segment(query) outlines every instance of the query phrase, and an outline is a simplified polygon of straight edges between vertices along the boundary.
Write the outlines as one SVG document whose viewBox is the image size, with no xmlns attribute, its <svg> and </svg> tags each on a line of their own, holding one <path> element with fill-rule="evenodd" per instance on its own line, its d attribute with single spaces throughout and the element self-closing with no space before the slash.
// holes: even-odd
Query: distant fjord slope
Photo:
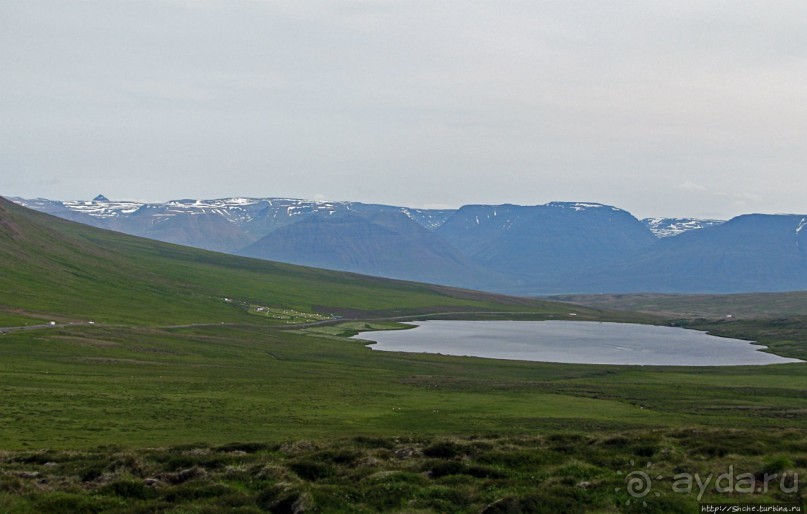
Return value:
<svg viewBox="0 0 807 514">
<path fill-rule="evenodd" d="M 641 222 L 624 210 L 602 204 L 554 202 L 546 205 L 532 206 L 500 205 L 496 206 L 479 205 L 462 207 L 437 230 L 437 234 L 444 238 L 480 266 L 512 277 L 520 283 L 526 292 L 540 291 L 540 285 L 558 277 L 603 264 L 623 260 L 652 245 L 658 240 Z"/>
<path fill-rule="evenodd" d="M 0 313 L 37 316 L 48 315 L 67 320 L 93 320 L 99 322 L 179 325 L 195 323 L 260 322 L 262 318 L 248 315 L 238 304 L 244 302 L 311 312 L 385 316 L 448 311 L 497 311 L 566 312 L 571 308 L 558 303 L 501 296 L 471 291 L 322 270 L 215 253 L 126 235 L 68 221 L 25 208 L 0 197 Z"/>
<path fill-rule="evenodd" d="M 553 202 L 543 205 L 469 205 L 456 209 L 433 210 L 347 202 L 312 201 L 278 198 L 233 198 L 213 200 L 178 200 L 162 203 L 112 201 L 100 195 L 91 201 L 14 200 L 18 203 L 71 220 L 152 239 L 293 264 L 518 295 L 597 293 L 726 293 L 794 291 L 807 288 L 807 258 L 804 251 L 807 215 L 743 215 L 728 221 L 681 218 L 651 218 L 640 221 L 627 211 L 611 206 L 589 202 Z"/>
<path fill-rule="evenodd" d="M 714 293 L 779 292 L 807 290 L 807 215 L 776 215 L 750 214 L 736 217 L 724 223 L 665 238 L 619 263 L 593 268 L 556 282 L 556 290 L 617 293 L 637 292 L 676 293 Z"/>
<path fill-rule="evenodd" d="M 475 263 L 440 237 L 401 212 L 383 211 L 365 215 L 346 213 L 311 216 L 296 223 L 279 228 L 237 254 L 241 255 L 322 268 L 441 284 L 461 284 L 466 287 L 481 289 L 503 289 L 508 282 L 507 276 L 501 276 Z"/>
</svg>

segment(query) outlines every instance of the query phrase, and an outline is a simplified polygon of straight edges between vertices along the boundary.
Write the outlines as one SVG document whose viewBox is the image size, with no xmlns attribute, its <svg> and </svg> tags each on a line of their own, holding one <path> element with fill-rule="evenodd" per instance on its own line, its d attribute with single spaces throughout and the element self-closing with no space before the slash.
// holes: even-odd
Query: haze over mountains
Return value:
<svg viewBox="0 0 807 514">
<path fill-rule="evenodd" d="M 67 219 L 126 233 L 174 243 L 264 259 L 381 276 L 517 294 L 625 292 L 707 292 L 718 293 L 807 289 L 807 215 L 743 215 L 729 221 L 663 218 L 639 220 L 623 209 L 594 203 L 558 202 L 535 206 L 499 205 L 468 205 L 457 209 L 433 210 L 349 202 L 325 202 L 276 198 L 239 198 L 208 200 L 179 200 L 162 203 L 118 202 L 99 196 L 90 201 L 13 200 L 22 205 Z"/>
</svg>

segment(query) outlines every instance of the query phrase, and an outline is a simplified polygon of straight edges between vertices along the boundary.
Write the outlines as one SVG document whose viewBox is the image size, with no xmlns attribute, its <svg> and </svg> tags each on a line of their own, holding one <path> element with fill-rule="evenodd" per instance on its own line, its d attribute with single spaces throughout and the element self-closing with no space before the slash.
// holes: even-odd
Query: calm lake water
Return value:
<svg viewBox="0 0 807 514">
<path fill-rule="evenodd" d="M 568 363 L 682 366 L 717 366 L 773 364 L 802 361 L 782 357 L 759 351 L 763 347 L 747 341 L 710 336 L 703 332 L 678 328 L 619 323 L 567 321 L 454 321 L 434 320 L 417 322 L 414 329 L 373 332 L 361 334 L 355 338 L 378 342 L 370 346 L 373 350 L 424 353 L 504 359 Z"/>
</svg>

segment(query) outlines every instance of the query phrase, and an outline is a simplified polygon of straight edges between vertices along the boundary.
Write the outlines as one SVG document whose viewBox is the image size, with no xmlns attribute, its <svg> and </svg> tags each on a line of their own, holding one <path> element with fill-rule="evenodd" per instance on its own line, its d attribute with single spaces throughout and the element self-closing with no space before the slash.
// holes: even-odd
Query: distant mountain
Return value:
<svg viewBox="0 0 807 514">
<path fill-rule="evenodd" d="M 418 209 L 406 207 L 394 207 L 385 205 L 375 204 L 350 203 L 350 210 L 354 211 L 360 214 L 373 214 L 377 212 L 400 212 L 428 230 L 433 231 L 437 229 L 450 217 L 456 212 L 456 209 Z"/>
<path fill-rule="evenodd" d="M 208 200 L 181 199 L 162 203 L 115 201 L 100 195 L 89 201 L 13 200 L 17 203 L 73 221 L 143 237 L 223 252 L 344 271 L 515 294 L 658 292 L 663 293 L 708 293 L 807 290 L 807 268 L 805 255 L 807 216 L 787 215 L 743 215 L 727 222 L 686 218 L 650 218 L 640 221 L 622 209 L 597 203 L 557 202 L 534 206 L 502 205 L 469 205 L 456 209 L 434 210 L 350 202 L 331 202 L 278 198 L 235 198 Z"/>
<path fill-rule="evenodd" d="M 480 266 L 511 276 L 519 283 L 523 292 L 531 292 L 547 281 L 606 263 L 626 258 L 655 244 L 657 239 L 644 225 L 626 211 L 613 207 L 599 204 L 556 202 L 537 206 L 521 206 L 509 205 L 489 206 L 479 205 L 462 207 L 435 232 L 441 236 Z"/>
<path fill-rule="evenodd" d="M 200 248 L 231 253 L 241 249 L 277 229 L 313 215 L 354 212 L 359 213 L 400 212 L 430 230 L 436 229 L 452 214 L 454 210 L 434 210 L 345 202 L 312 201 L 282 198 L 232 198 L 208 200 L 180 199 L 162 203 L 148 203 L 132 201 L 113 201 L 101 194 L 90 201 L 57 201 L 42 199 L 31 200 L 16 198 L 10 199 L 21 205 L 66 219 L 138 236 Z"/>
<path fill-rule="evenodd" d="M 111 219 L 108 223 L 108 228 L 135 235 L 177 244 L 228 253 L 252 243 L 255 239 L 227 218 L 226 214 L 216 211 L 208 212 L 203 214 L 188 210 L 176 210 L 172 206 L 144 205 L 125 219 Z"/>
<path fill-rule="evenodd" d="M 363 214 L 351 213 L 317 214 L 276 230 L 237 253 L 241 255 L 335 270 L 358 272 L 378 276 L 470 287 L 502 289 L 508 285 L 506 280 L 474 263 L 440 237 L 420 225 L 406 212 L 387 210 L 367 211 Z"/>
<path fill-rule="evenodd" d="M 724 220 L 689 218 L 646 218 L 641 220 L 656 236 L 660 238 L 676 236 L 685 232 L 693 230 L 697 230 L 721 224 L 725 222 Z"/>
<path fill-rule="evenodd" d="M 585 292 L 618 292 L 721 293 L 806 290 L 807 286 L 807 215 L 770 215 L 752 214 L 736 217 L 722 224 L 662 239 L 656 244 L 617 264 L 602 266 L 554 282 L 556 289 Z"/>
</svg>

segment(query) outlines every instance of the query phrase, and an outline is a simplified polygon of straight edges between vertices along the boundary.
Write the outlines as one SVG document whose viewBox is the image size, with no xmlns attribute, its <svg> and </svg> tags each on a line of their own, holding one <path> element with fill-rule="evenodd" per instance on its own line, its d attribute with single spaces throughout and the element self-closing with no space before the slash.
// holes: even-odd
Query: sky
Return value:
<svg viewBox="0 0 807 514">
<path fill-rule="evenodd" d="M 802 0 L 632 0 L 440 0 L 278 0 L 0 0 L 0 195 L 85 200 L 102 193 L 110 198 L 154 201 L 239 196 L 346 200 L 432 208 L 477 204 L 541 204 L 551 201 L 601 202 L 623 208 L 638 216 L 688 216 L 724 219 L 747 212 L 807 213 L 807 3 Z"/>
</svg>

